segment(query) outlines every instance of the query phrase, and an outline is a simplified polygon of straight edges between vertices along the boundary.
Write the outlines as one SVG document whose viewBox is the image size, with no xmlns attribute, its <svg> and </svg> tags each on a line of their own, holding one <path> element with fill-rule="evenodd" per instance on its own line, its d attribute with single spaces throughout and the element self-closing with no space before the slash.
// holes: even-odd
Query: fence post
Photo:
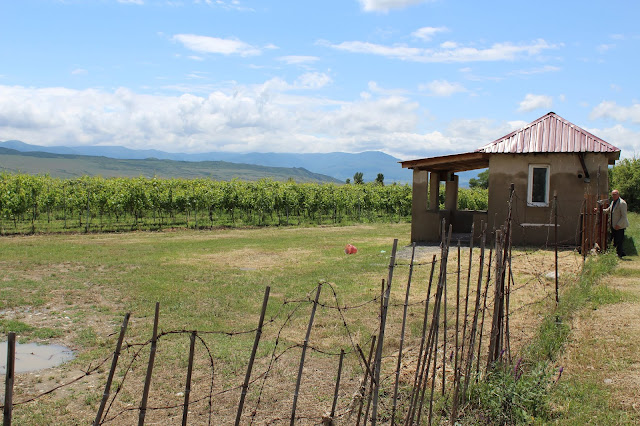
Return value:
<svg viewBox="0 0 640 426">
<path fill-rule="evenodd" d="M 555 221 L 554 224 L 555 254 L 555 294 L 556 308 L 559 303 L 559 289 L 558 266 L 558 214 L 557 195 L 557 191 L 554 191 L 554 217 Z"/>
<path fill-rule="evenodd" d="M 154 320 L 153 333 L 151 343 L 150 353 L 148 366 L 146 376 L 144 387 L 143 395 L 140 407 L 139 420 L 139 426 L 144 425 L 144 421 L 146 413 L 147 402 L 150 388 L 152 371 L 153 369 L 157 343 L 157 332 L 159 316 L 159 302 L 156 302 L 155 309 L 155 315 Z"/>
<path fill-rule="evenodd" d="M 395 415 L 397 407 L 397 401 L 399 382 L 399 378 L 402 360 L 402 356 L 405 334 L 407 314 L 410 291 L 412 278 L 416 244 L 415 241 L 412 245 L 412 254 L 409 269 L 409 273 L 405 297 L 404 306 L 399 349 L 398 353 L 398 357 L 395 374 L 395 379 L 391 420 L 391 426 L 395 425 Z"/>
<path fill-rule="evenodd" d="M 110 390 L 115 372 L 116 367 L 118 362 L 122 344 L 127 327 L 130 316 L 130 313 L 126 313 L 121 327 L 120 333 L 114 353 L 111 368 L 107 380 L 104 391 L 102 400 L 95 418 L 93 425 L 96 426 L 100 424 L 102 417 L 103 412 L 107 402 L 110 395 Z"/>
<path fill-rule="evenodd" d="M 242 388 L 241 397 L 236 417 L 235 424 L 236 426 L 240 424 L 240 421 L 248 387 L 253 366 L 259 342 L 261 337 L 263 324 L 270 292 L 270 286 L 266 286 L 263 303 L 258 326 L 247 370 Z"/>
<path fill-rule="evenodd" d="M 364 399 L 366 391 L 369 376 L 373 379 L 373 375 L 371 369 L 371 363 L 375 347 L 377 335 L 373 335 L 372 338 L 371 345 L 368 358 L 365 359 L 364 355 L 358 344 L 356 346 L 360 354 L 365 366 L 365 375 L 362 383 L 360 389 L 360 399 L 357 418 L 356 425 L 359 426 L 363 408 L 364 406 Z"/>
<path fill-rule="evenodd" d="M 305 358 L 311 331 L 318 302 L 322 286 L 322 282 L 318 286 L 309 321 L 302 352 L 294 395 L 294 397 L 291 415 L 290 424 L 291 426 L 295 424 L 295 416 L 296 408 L 299 392 L 303 370 Z"/>
<path fill-rule="evenodd" d="M 424 312 L 420 346 L 418 352 L 418 360 L 414 376 L 413 386 L 409 400 L 409 406 L 404 424 L 412 424 L 414 417 L 416 405 L 418 401 L 419 395 L 425 368 L 424 365 L 427 359 L 425 344 L 427 336 L 428 314 L 429 303 L 435 267 L 437 256 L 434 254 L 432 258 L 430 275 L 425 303 L 425 312 Z"/>
<path fill-rule="evenodd" d="M 333 402 L 330 414 L 330 417 L 332 420 L 335 415 L 335 413 L 338 397 L 340 382 L 342 370 L 344 356 L 345 354 L 344 349 L 341 349 L 337 376 Z"/>
<path fill-rule="evenodd" d="M 374 367 L 375 381 L 373 391 L 373 397 L 372 418 L 371 422 L 372 426 L 375 426 L 377 419 L 377 415 L 380 380 L 380 370 L 386 323 L 393 273 L 395 264 L 398 239 L 394 239 L 392 251 L 389 266 L 389 273 L 386 291 L 384 296 L 383 313 L 381 321 L 380 333 L 377 346 Z"/>
<path fill-rule="evenodd" d="M 7 351 L 7 362 L 6 367 L 5 390 L 5 395 L 3 415 L 3 425 L 10 426 L 12 421 L 13 395 L 13 388 L 15 376 L 14 377 L 15 367 L 15 332 L 8 332 Z"/>
<path fill-rule="evenodd" d="M 185 426 L 187 425 L 187 420 L 189 403 L 191 388 L 191 383 L 193 367 L 194 352 L 195 346 L 195 340 L 197 333 L 196 331 L 192 331 L 190 338 L 190 350 L 189 355 L 187 376 L 186 380 L 185 389 L 182 425 Z"/>
</svg>

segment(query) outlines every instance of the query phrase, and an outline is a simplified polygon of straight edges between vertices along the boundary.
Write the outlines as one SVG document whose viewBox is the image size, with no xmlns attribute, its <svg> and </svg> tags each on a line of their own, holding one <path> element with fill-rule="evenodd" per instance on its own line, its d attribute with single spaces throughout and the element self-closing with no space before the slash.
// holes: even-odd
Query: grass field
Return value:
<svg viewBox="0 0 640 426">
<path fill-rule="evenodd" d="M 404 296 L 409 272 L 409 224 L 376 224 L 341 227 L 265 228 L 202 231 L 181 230 L 111 234 L 41 235 L 2 238 L 0 246 L 0 264 L 4 273 L 0 290 L 0 325 L 3 331 L 19 330 L 19 341 L 51 341 L 65 344 L 77 351 L 77 359 L 64 367 L 16 376 L 16 403 L 79 377 L 105 360 L 95 373 L 40 399 L 14 408 L 15 424 L 88 423 L 95 417 L 124 313 L 132 312 L 113 392 L 118 388 L 117 398 L 105 417 L 110 424 L 136 423 L 147 365 L 155 302 L 160 305 L 159 340 L 152 381 L 147 422 L 180 424 L 191 330 L 199 331 L 189 417 L 193 424 L 207 423 L 212 412 L 212 424 L 233 424 L 265 289 L 272 288 L 264 328 L 242 422 L 248 424 L 254 411 L 256 424 L 288 422 L 302 346 L 317 285 L 323 283 L 306 359 L 297 412 L 303 424 L 316 424 L 331 408 L 340 349 L 346 352 L 337 412 L 345 415 L 352 407 L 363 369 L 353 344 L 368 352 L 371 336 L 378 333 L 381 281 L 386 280 L 393 238 L 398 238 L 400 250 L 394 272 L 383 364 L 383 391 L 379 414 L 388 420 L 396 354 L 399 346 Z M 517 285 L 512 300 L 512 346 L 515 354 L 531 342 L 544 315 L 548 313 L 553 299 L 553 282 L 543 277 L 554 268 L 552 251 L 523 250 L 514 255 L 514 273 Z M 406 396 L 421 332 L 428 278 L 433 254 L 439 254 L 438 247 L 421 247 L 416 262 L 410 295 L 400 402 Z M 457 251 L 453 246 L 449 260 L 448 329 L 453 330 Z M 561 253 L 562 284 L 574 281 L 583 260 L 573 252 Z M 468 249 L 462 248 L 461 256 L 463 293 Z M 343 249 L 348 242 L 358 247 L 358 254 L 346 255 Z M 344 415 L 341 425 L 356 423 Z M 477 264 L 470 275 L 475 284 Z"/>
</svg>

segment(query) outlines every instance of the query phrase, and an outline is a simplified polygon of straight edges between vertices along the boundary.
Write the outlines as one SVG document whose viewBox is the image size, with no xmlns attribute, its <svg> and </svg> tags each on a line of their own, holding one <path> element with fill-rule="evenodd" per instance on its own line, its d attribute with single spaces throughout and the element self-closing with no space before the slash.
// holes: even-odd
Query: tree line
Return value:
<svg viewBox="0 0 640 426">
<path fill-rule="evenodd" d="M 609 180 L 611 189 L 618 189 L 622 198 L 627 202 L 629 210 L 637 212 L 640 211 L 640 159 L 634 157 L 623 159 L 616 165 L 609 169 Z"/>
</svg>

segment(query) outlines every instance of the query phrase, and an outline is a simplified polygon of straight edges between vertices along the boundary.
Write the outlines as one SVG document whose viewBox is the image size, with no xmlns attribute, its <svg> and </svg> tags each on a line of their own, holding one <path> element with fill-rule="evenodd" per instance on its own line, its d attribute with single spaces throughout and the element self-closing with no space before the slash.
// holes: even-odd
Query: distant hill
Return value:
<svg viewBox="0 0 640 426">
<path fill-rule="evenodd" d="M 319 182 L 342 183 L 342 181 L 298 167 L 289 168 L 283 167 L 273 167 L 250 164 L 233 163 L 225 161 L 178 161 L 162 159 L 119 159 L 102 156 L 95 156 L 72 154 L 60 154 L 36 151 L 23 152 L 8 148 L 3 143 L 0 147 L 0 170 L 15 173 L 40 174 L 48 174 L 55 177 L 70 178 L 84 175 L 110 177 L 151 177 L 155 176 L 165 178 L 198 178 L 202 177 L 226 181 L 236 178 L 243 180 L 257 180 L 261 178 L 271 178 L 275 180 L 285 181 L 291 178 L 297 182 Z"/>
<path fill-rule="evenodd" d="M 398 163 L 399 159 L 379 151 L 369 151 L 355 154 L 338 152 L 330 153 L 305 154 L 283 153 L 243 153 L 211 152 L 196 154 L 172 153 L 156 150 L 136 150 L 118 146 L 83 146 L 75 147 L 57 146 L 49 147 L 27 144 L 21 141 L 11 140 L 0 143 L 0 147 L 12 149 L 23 152 L 44 152 L 69 155 L 77 155 L 100 156 L 118 159 L 147 159 L 170 160 L 189 162 L 209 161 L 239 163 L 273 167 L 302 168 L 312 172 L 330 176 L 342 182 L 348 178 L 353 179 L 353 175 L 357 172 L 362 172 L 365 181 L 374 181 L 378 173 L 384 174 L 386 183 L 396 182 L 407 183 L 412 180 L 411 171 L 402 168 Z"/>
</svg>

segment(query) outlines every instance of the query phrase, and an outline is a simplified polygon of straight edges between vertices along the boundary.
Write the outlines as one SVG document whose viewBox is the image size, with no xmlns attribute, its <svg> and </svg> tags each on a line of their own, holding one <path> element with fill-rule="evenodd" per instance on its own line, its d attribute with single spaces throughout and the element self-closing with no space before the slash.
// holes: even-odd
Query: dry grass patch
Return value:
<svg viewBox="0 0 640 426">
<path fill-rule="evenodd" d="M 242 248 L 220 253 L 191 254 L 187 257 L 180 258 L 174 260 L 174 263 L 192 265 L 206 263 L 212 266 L 240 269 L 253 270 L 266 270 L 279 267 L 297 264 L 305 261 L 314 251 L 295 248 L 279 251 L 265 251 L 260 249 L 248 248 Z"/>
</svg>

